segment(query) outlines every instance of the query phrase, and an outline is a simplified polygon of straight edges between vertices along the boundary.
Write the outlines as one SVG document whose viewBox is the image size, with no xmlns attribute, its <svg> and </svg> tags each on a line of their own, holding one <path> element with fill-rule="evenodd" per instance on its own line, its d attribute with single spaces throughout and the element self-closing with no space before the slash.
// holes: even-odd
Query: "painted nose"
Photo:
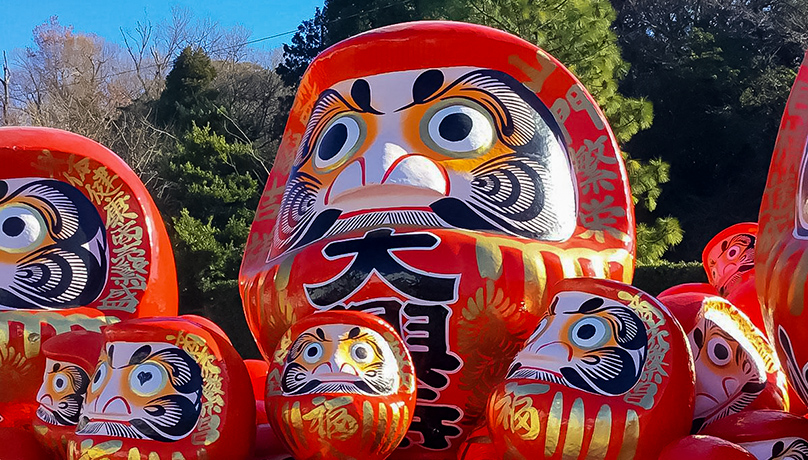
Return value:
<svg viewBox="0 0 808 460">
<path fill-rule="evenodd" d="M 361 157 L 355 160 L 344 169 L 335 180 L 330 189 L 327 200 L 331 201 L 346 193 L 363 186 L 390 184 L 409 186 L 433 191 L 443 195 L 448 195 L 449 189 L 448 175 L 445 170 L 427 157 L 412 153 L 397 143 L 386 142 L 377 147 L 372 147 Z"/>
</svg>

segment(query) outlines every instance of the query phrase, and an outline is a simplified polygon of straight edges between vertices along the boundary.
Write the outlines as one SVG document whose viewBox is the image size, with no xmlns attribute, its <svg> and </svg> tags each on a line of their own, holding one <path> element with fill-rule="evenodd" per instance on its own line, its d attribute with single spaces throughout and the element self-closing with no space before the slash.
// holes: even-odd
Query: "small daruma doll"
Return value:
<svg viewBox="0 0 808 460">
<path fill-rule="evenodd" d="M 549 311 L 514 360 L 504 382 L 497 386 L 489 399 L 487 414 L 489 430 L 499 458 L 582 458 L 591 456 L 602 459 L 656 459 L 662 448 L 670 442 L 689 433 L 693 407 L 694 374 L 685 335 L 680 326 L 665 308 L 652 297 L 631 286 L 612 281 L 583 278 L 560 281 L 552 289 L 554 295 Z"/>
<path fill-rule="evenodd" d="M 693 432 L 697 432 L 704 426 L 724 417 L 744 410 L 759 409 L 787 409 L 789 400 L 786 385 L 786 377 L 773 348 L 765 336 L 744 313 L 724 298 L 697 293 L 683 293 L 667 296 L 660 296 L 659 300 L 673 313 L 687 334 L 695 366 L 696 376 L 696 391 Z"/>
<path fill-rule="evenodd" d="M 734 224 L 719 233 L 705 246 L 702 257 L 704 267 L 710 282 L 717 290 L 720 295 L 728 300 L 747 315 L 757 328 L 764 329 L 760 306 L 757 296 L 755 285 L 755 272 L 754 268 L 755 246 L 757 240 L 758 224 L 753 222 Z"/>
<path fill-rule="evenodd" d="M 415 377 L 409 353 L 394 329 L 382 319 L 367 313 L 345 311 L 317 314 L 299 321 L 284 336 L 272 362 L 267 383 L 267 415 L 274 430 L 297 459 L 385 459 L 399 444 L 408 430 L 415 408 Z"/>
<path fill-rule="evenodd" d="M 103 331 L 105 342 L 96 369 L 92 376 L 74 438 L 68 442 L 68 458 L 78 460 L 94 453 L 104 453 L 108 459 L 144 460 L 154 458 L 214 459 L 223 458 L 238 460 L 247 458 L 252 449 L 255 433 L 255 405 L 248 373 L 240 357 L 227 339 L 202 324 L 183 318 L 132 319 L 109 327 Z"/>
<path fill-rule="evenodd" d="M 804 403 L 808 403 L 808 299 L 806 288 L 808 280 L 808 151 L 805 146 L 808 139 L 808 67 L 804 61 L 800 68 L 783 116 L 771 163 L 766 187 L 761 204 L 757 250 L 755 264 L 757 290 L 768 335 L 775 345 L 780 361 L 786 370 L 790 383 Z"/>
<path fill-rule="evenodd" d="M 41 443 L 49 448 L 60 458 L 65 458 L 67 442 L 75 431 L 81 411 L 85 395 L 96 366 L 103 343 L 103 335 L 97 332 L 85 331 L 71 331 L 56 336 L 48 340 L 43 346 L 42 352 L 46 359 L 45 371 L 42 384 L 37 395 L 38 408 L 33 422 L 33 426 L 38 439 Z"/>
</svg>

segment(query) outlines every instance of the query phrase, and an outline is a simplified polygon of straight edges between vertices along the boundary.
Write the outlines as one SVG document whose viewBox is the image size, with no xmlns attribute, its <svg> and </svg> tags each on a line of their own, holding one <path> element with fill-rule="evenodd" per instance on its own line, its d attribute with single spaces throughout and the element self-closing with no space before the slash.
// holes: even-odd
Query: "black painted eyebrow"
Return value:
<svg viewBox="0 0 808 460">
<path fill-rule="evenodd" d="M 382 116 L 382 113 L 372 107 L 371 102 L 371 88 L 367 81 L 363 79 L 358 79 L 353 82 L 350 92 L 352 97 L 359 108 L 364 112 Z"/>
</svg>

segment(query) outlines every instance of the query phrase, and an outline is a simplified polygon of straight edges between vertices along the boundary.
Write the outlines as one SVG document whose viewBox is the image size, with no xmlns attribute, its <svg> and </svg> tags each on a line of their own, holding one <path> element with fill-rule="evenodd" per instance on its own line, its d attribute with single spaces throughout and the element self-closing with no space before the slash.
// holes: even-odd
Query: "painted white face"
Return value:
<svg viewBox="0 0 808 460">
<path fill-rule="evenodd" d="M 77 431 L 81 435 L 105 435 L 119 437 L 173 441 L 184 438 L 195 428 L 201 409 L 202 380 L 200 367 L 185 351 L 173 345 L 162 343 L 113 342 L 107 344 L 91 381 Z"/>
<path fill-rule="evenodd" d="M 382 74 L 344 81 L 323 92 L 316 102 L 279 211 L 275 250 L 285 251 L 334 234 L 382 225 L 405 225 L 490 231 L 534 239 L 556 241 L 568 239 L 575 228 L 577 213 L 574 178 L 557 122 L 536 95 L 506 73 L 485 69 L 457 67 L 440 69 L 421 69 Z"/>
<path fill-rule="evenodd" d="M 80 411 L 89 382 L 89 377 L 86 371 L 76 364 L 65 361 L 53 360 L 47 357 L 42 384 L 36 397 L 39 404 L 36 414 L 39 419 L 48 424 L 59 426 L 72 426 L 78 423 Z"/>
<path fill-rule="evenodd" d="M 292 395 L 320 393 L 352 393 L 370 395 L 389 395 L 398 391 L 401 381 L 397 360 L 387 341 L 376 332 L 364 327 L 340 324 L 330 324 L 309 328 L 294 340 L 289 352 L 281 381 L 281 386 L 285 394 Z"/>
<path fill-rule="evenodd" d="M 746 443 L 740 443 L 739 445 L 748 451 L 759 460 L 808 460 L 808 443 L 805 439 L 794 437 L 784 437 L 775 439 Z"/>
<path fill-rule="evenodd" d="M 642 321 L 631 308 L 607 298 L 581 292 L 563 292 L 558 294 L 551 305 L 549 314 L 543 319 L 522 350 L 516 356 L 507 376 L 508 379 L 526 378 L 557 383 L 589 392 L 606 396 L 616 396 L 630 391 L 640 378 L 647 352 L 647 331 Z"/>
<path fill-rule="evenodd" d="M 696 375 L 696 394 L 694 416 L 694 427 L 699 428 L 714 421 L 742 410 L 755 400 L 766 387 L 766 373 L 762 359 L 757 353 L 750 341 L 744 337 L 732 318 L 718 311 L 711 310 L 697 322 L 696 326 L 688 335 L 694 359 Z"/>
</svg>

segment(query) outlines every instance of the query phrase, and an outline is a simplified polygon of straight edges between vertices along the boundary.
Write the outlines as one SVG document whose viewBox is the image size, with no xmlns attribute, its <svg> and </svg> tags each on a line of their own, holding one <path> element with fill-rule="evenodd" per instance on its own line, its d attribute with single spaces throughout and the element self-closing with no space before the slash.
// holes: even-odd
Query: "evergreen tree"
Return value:
<svg viewBox="0 0 808 460">
<path fill-rule="evenodd" d="M 632 138 L 626 147 L 644 160 L 659 156 L 671 164 L 670 173 L 676 186 L 658 198 L 660 211 L 679 216 L 688 236 L 672 253 L 681 260 L 699 260 L 705 244 L 722 229 L 741 221 L 756 221 L 778 125 L 807 40 L 808 3 L 803 0 L 750 1 L 712 0 L 615 0 L 619 13 L 616 25 L 626 57 L 633 63 L 622 88 L 629 94 L 645 95 L 654 101 L 657 115 L 653 127 Z"/>
<path fill-rule="evenodd" d="M 216 114 L 216 107 L 212 102 L 218 94 L 209 87 L 216 75 L 216 71 L 206 53 L 200 48 L 193 48 L 189 46 L 185 48 L 175 60 L 173 68 L 166 77 L 165 88 L 162 92 L 156 106 L 156 120 L 163 126 L 172 126 L 175 131 L 180 132 L 190 129 L 192 121 L 202 125 L 219 121 Z"/>
</svg>

